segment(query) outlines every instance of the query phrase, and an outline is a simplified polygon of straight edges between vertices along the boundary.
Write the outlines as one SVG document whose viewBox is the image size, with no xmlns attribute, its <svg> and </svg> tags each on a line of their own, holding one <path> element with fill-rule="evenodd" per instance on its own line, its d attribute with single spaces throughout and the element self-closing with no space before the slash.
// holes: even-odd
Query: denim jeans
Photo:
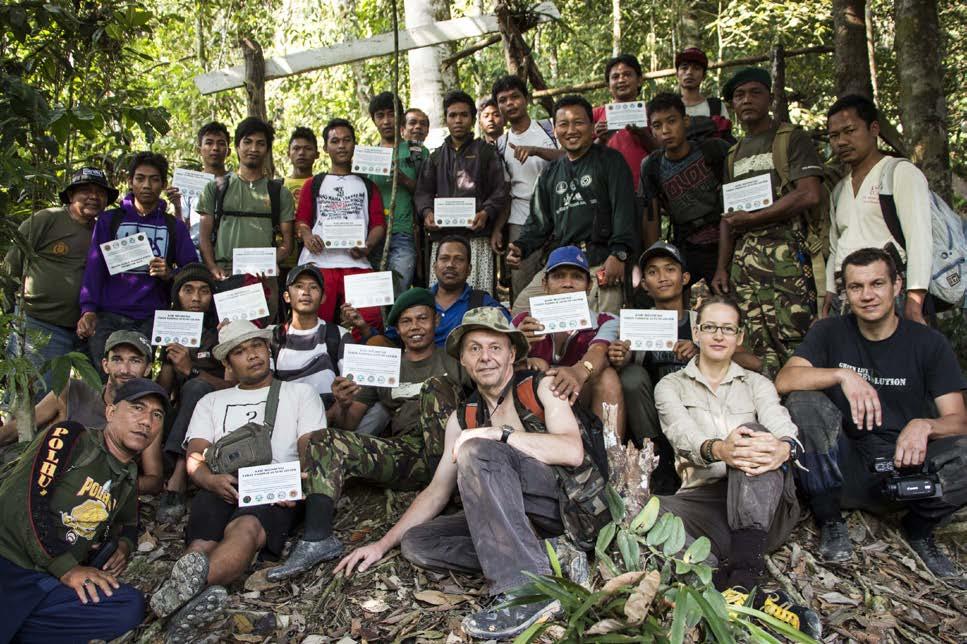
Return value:
<svg viewBox="0 0 967 644">
<path fill-rule="evenodd" d="M 398 273 L 400 277 L 400 290 L 404 291 L 410 288 L 413 280 L 416 263 L 415 241 L 413 235 L 404 233 L 391 233 L 388 262 L 388 269 Z"/>
<path fill-rule="evenodd" d="M 73 351 L 82 350 L 84 343 L 76 334 L 74 329 L 63 327 L 38 320 L 29 316 L 25 316 L 26 328 L 28 332 L 24 354 L 39 370 L 46 361 Z M 16 335 L 10 335 L 7 347 L 7 355 L 14 356 L 21 355 L 20 338 Z M 37 401 L 51 388 L 52 373 L 48 371 L 43 374 L 45 386 L 44 390 L 37 392 Z M 42 338 L 32 338 L 30 331 L 43 333 L 49 338 L 44 345 Z"/>
</svg>

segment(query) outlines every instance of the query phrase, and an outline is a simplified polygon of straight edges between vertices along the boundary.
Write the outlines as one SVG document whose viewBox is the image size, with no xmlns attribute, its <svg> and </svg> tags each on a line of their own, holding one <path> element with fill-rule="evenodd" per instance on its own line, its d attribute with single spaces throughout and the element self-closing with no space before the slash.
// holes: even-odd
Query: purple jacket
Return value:
<svg viewBox="0 0 967 644">
<path fill-rule="evenodd" d="M 175 219 L 175 239 L 170 241 L 166 219 L 167 203 L 162 200 L 152 212 L 144 216 L 140 215 L 134 206 L 133 195 L 129 193 L 124 197 L 120 207 L 106 211 L 99 216 L 95 225 L 80 292 L 80 312 L 110 312 L 141 321 L 153 317 L 155 311 L 168 309 L 170 302 L 170 286 L 163 280 L 149 276 L 146 267 L 110 276 L 100 248 L 102 243 L 140 233 L 147 235 L 157 257 L 166 257 L 169 244 L 175 244 L 174 263 L 179 267 L 199 260 L 188 229 L 182 221 Z M 115 238 L 112 234 L 112 218 L 123 217 Z"/>
</svg>

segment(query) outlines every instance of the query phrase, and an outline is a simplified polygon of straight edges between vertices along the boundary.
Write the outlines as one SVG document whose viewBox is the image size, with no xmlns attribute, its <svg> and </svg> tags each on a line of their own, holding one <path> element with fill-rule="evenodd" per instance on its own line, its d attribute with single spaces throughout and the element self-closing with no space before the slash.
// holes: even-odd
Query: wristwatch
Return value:
<svg viewBox="0 0 967 644">
<path fill-rule="evenodd" d="M 790 451 L 788 461 L 792 462 L 797 461 L 800 457 L 802 453 L 802 449 L 797 441 L 791 438 L 783 438 L 782 441 L 787 443 L 790 447 Z"/>
<path fill-rule="evenodd" d="M 502 434 L 500 440 L 503 443 L 507 443 L 510 435 L 515 431 L 513 427 L 505 424 L 501 426 Z"/>
<path fill-rule="evenodd" d="M 587 370 L 589 379 L 594 373 L 594 365 L 589 361 L 585 360 L 580 364 Z"/>
<path fill-rule="evenodd" d="M 617 258 L 620 262 L 626 262 L 628 258 L 628 254 L 625 250 L 621 250 L 610 253 Z"/>
<path fill-rule="evenodd" d="M 193 366 L 190 370 L 189 374 L 189 378 L 195 378 L 199 376 L 201 372 L 200 371 L 197 367 Z"/>
</svg>

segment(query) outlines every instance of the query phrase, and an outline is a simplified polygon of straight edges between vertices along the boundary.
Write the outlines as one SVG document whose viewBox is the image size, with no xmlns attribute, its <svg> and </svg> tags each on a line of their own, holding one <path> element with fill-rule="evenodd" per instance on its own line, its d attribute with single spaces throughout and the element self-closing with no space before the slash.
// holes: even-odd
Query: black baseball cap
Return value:
<svg viewBox="0 0 967 644">
<path fill-rule="evenodd" d="M 151 380 L 144 378 L 135 378 L 123 384 L 115 393 L 114 404 L 124 401 L 131 402 L 149 396 L 157 396 L 161 401 L 165 411 L 166 415 L 170 412 L 170 402 L 167 392 L 157 383 Z"/>
<path fill-rule="evenodd" d="M 668 257 L 679 263 L 683 271 L 686 270 L 685 264 L 679 249 L 673 245 L 663 241 L 658 241 L 651 245 L 640 257 L 638 263 L 639 268 L 644 272 L 647 262 L 652 258 L 658 256 Z"/>
<path fill-rule="evenodd" d="M 325 289 L 323 278 L 318 267 L 311 263 L 307 263 L 296 266 L 289 271 L 287 275 L 285 284 L 286 288 L 290 287 L 302 274 L 307 274 L 314 278 L 319 284 L 321 288 Z"/>
</svg>

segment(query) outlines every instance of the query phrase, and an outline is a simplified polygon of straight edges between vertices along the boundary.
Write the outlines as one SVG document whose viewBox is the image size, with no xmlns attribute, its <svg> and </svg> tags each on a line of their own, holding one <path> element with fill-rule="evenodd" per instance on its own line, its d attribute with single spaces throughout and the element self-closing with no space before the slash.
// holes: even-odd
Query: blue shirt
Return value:
<svg viewBox="0 0 967 644">
<path fill-rule="evenodd" d="M 470 309 L 472 287 L 467 283 L 460 297 L 448 308 L 442 308 L 438 302 L 434 305 L 439 316 L 439 320 L 435 332 L 435 346 L 444 347 L 447 337 L 452 330 L 461 323 L 465 313 Z M 496 307 L 500 309 L 508 321 L 512 320 L 510 314 L 490 293 L 483 293 L 482 306 Z M 395 327 L 388 327 L 385 336 L 398 344 L 400 340 L 399 333 Z M 429 289 L 436 296 L 439 286 L 438 282 Z"/>
</svg>

